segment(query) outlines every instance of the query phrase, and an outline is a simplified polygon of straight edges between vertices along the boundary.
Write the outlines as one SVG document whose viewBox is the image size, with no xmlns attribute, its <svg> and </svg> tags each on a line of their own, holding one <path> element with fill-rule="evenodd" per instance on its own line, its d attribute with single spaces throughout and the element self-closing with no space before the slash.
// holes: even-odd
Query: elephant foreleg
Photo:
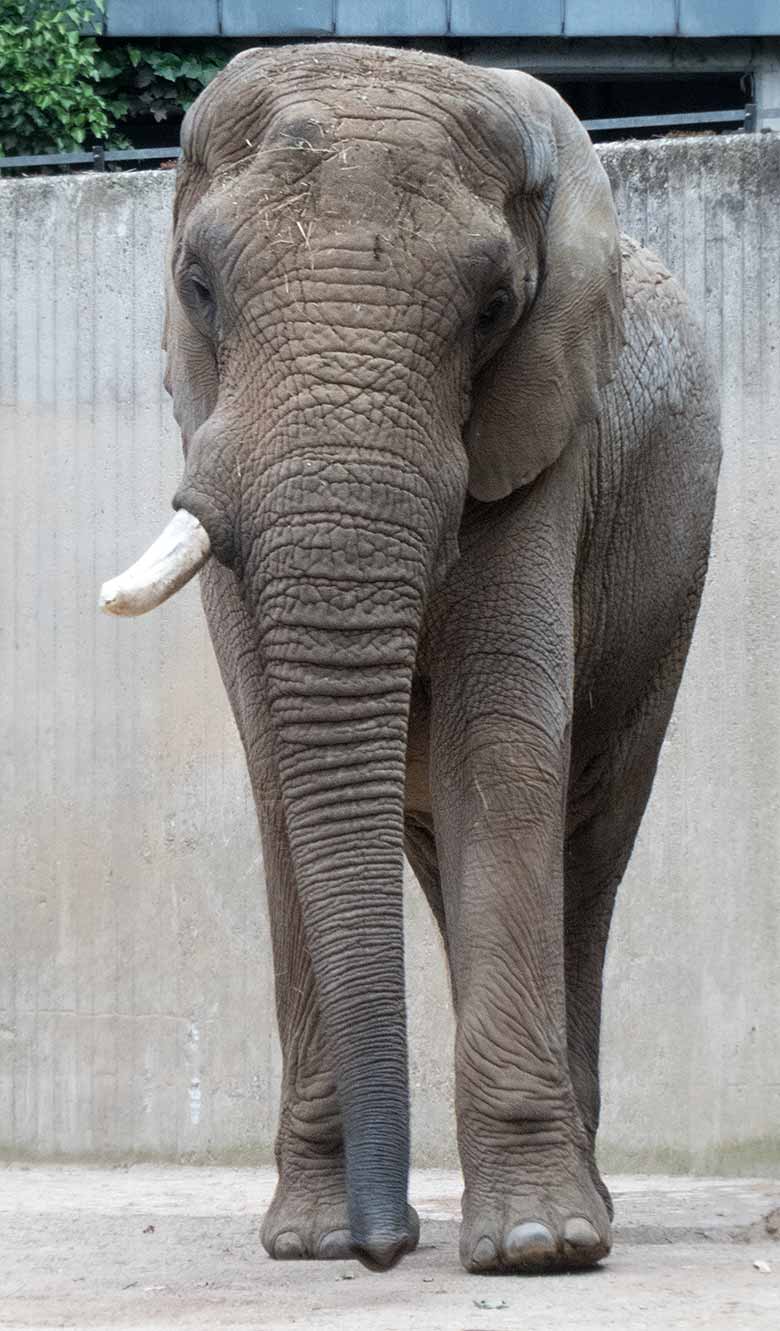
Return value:
<svg viewBox="0 0 780 1331">
<path fill-rule="evenodd" d="M 562 819 L 562 771 L 528 760 L 530 736 L 517 733 L 510 739 L 485 741 L 491 764 L 467 760 L 460 799 L 451 788 L 440 815 L 446 850 L 444 869 L 450 957 L 457 996 L 456 1105 L 459 1144 L 465 1180 L 461 1257 L 468 1270 L 528 1270 L 594 1263 L 610 1249 L 609 1218 L 591 1177 L 589 1144 L 570 1077 L 566 1049 L 563 946 Z M 449 854 L 459 829 L 461 844 L 455 858 Z M 494 764 L 505 769 L 497 780 Z"/>
<path fill-rule="evenodd" d="M 465 1186 L 460 1254 L 467 1269 L 524 1271 L 594 1264 L 610 1250 L 610 1219 L 591 1175 L 589 1145 L 569 1071 L 566 1043 L 563 862 L 570 749 L 573 672 L 572 593 L 565 564 L 541 561 L 537 552 L 550 531 L 550 523 L 529 535 L 539 537 L 523 567 L 523 580 L 508 598 L 498 567 L 490 569 L 490 546 L 481 546 L 479 566 L 465 567 L 456 607 L 436 648 L 432 687 L 431 790 L 451 963 L 457 997 L 456 1112 Z"/>
</svg>

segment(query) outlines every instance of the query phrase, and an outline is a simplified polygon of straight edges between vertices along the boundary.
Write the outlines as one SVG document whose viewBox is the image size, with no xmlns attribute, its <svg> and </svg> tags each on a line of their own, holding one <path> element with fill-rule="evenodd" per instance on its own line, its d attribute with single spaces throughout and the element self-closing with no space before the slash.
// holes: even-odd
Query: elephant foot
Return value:
<svg viewBox="0 0 780 1331">
<path fill-rule="evenodd" d="M 345 1260 L 352 1257 L 351 1236 L 348 1223 L 346 1194 L 342 1170 L 335 1170 L 327 1177 L 302 1171 L 292 1184 L 280 1176 L 271 1205 L 264 1219 L 261 1230 L 261 1240 L 269 1256 L 277 1260 Z"/>
<path fill-rule="evenodd" d="M 592 1267 L 608 1255 L 611 1247 L 610 1219 L 605 1201 L 589 1175 L 582 1169 L 577 1182 L 568 1174 L 558 1186 L 551 1179 L 542 1186 L 522 1185 L 518 1180 L 513 1188 L 505 1176 L 490 1194 L 483 1183 L 473 1191 L 467 1187 L 464 1197 L 460 1250 L 462 1265 L 472 1273 L 507 1272 L 521 1274 L 553 1273 Z"/>
<path fill-rule="evenodd" d="M 277 1260 L 360 1260 L 370 1265 L 363 1254 L 355 1251 L 349 1226 L 347 1201 L 342 1173 L 323 1182 L 303 1176 L 295 1186 L 286 1185 L 283 1179 L 279 1180 L 274 1197 L 262 1225 L 261 1240 L 268 1255 Z M 413 1208 L 409 1207 L 409 1237 L 403 1251 L 413 1251 L 419 1238 L 419 1218 Z M 387 1261 L 378 1263 L 377 1269 L 394 1263 Z"/>
</svg>

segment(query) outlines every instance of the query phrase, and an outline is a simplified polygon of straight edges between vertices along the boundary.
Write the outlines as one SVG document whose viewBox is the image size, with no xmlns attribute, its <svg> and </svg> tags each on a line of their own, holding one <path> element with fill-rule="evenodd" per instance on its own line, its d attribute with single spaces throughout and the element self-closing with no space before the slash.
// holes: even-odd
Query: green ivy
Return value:
<svg viewBox="0 0 780 1331">
<path fill-rule="evenodd" d="M 77 151 L 87 141 L 106 140 L 116 120 L 97 86 L 99 48 L 96 40 L 79 35 L 81 26 L 95 19 L 95 4 L 53 0 L 0 0 L 0 154 L 7 155 Z"/>
<path fill-rule="evenodd" d="M 201 43 L 194 49 L 183 44 L 170 45 L 165 48 L 156 43 L 109 45 L 101 50 L 97 63 L 100 91 L 112 116 L 132 132 L 133 122 L 151 117 L 156 121 L 178 120 L 206 85 L 224 66 L 237 47 L 231 43 Z"/>
<path fill-rule="evenodd" d="M 84 34 L 104 7 L 102 0 L 0 0 L 0 156 L 76 151 L 97 142 L 113 148 L 130 147 L 144 139 L 144 123 L 172 121 L 171 143 L 178 138 L 178 123 L 187 108 L 238 48 L 236 42 L 161 43 L 155 40 L 132 43 L 103 42 Z"/>
</svg>

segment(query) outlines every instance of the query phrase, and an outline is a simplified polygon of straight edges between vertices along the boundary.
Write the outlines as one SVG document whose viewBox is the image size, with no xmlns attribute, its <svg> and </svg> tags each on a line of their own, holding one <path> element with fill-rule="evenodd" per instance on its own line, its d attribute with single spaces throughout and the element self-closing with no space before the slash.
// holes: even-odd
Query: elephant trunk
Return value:
<svg viewBox="0 0 780 1331">
<path fill-rule="evenodd" d="M 408 1220 L 409 1106 L 403 953 L 402 884 L 404 774 L 410 691 L 429 562 L 423 531 L 423 506 L 410 497 L 410 473 L 383 453 L 369 459 L 364 448 L 358 462 L 343 463 L 315 449 L 307 460 L 270 469 L 259 505 L 256 492 L 244 528 L 244 587 L 259 630 L 276 758 L 299 897 L 316 980 L 327 1047 L 334 1065 L 343 1122 L 350 1226 L 355 1252 L 368 1265 L 386 1269 L 414 1244 Z"/>
</svg>

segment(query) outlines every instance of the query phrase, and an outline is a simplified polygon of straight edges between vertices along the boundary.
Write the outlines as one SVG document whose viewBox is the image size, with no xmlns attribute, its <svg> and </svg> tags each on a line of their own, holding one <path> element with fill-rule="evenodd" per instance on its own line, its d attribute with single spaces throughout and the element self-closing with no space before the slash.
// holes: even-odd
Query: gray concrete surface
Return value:
<svg viewBox="0 0 780 1331">
<path fill-rule="evenodd" d="M 118 623 L 95 613 L 98 583 L 128 563 L 159 530 L 176 483 L 181 459 L 160 377 L 161 268 L 173 180 L 161 173 L 0 181 L 0 597 L 5 608 L 0 637 L 1 726 L 0 1148 L 7 1156 L 252 1162 L 270 1159 L 279 1071 L 261 860 L 241 752 L 213 662 L 194 586 L 147 620 Z M 666 744 L 651 807 L 621 896 L 608 963 L 605 1018 L 603 1160 L 611 1168 L 762 1172 L 780 1163 L 780 910 L 780 728 L 778 580 L 780 544 L 780 141 L 763 135 L 614 145 L 602 151 L 626 229 L 659 250 L 686 282 L 722 380 L 726 453 L 711 578 L 680 703 Z M 407 922 L 415 1160 L 440 1165 L 455 1162 L 451 1099 L 451 1016 L 439 948 L 420 894 L 409 881 Z"/>
<path fill-rule="evenodd" d="M 421 1215 L 421 1248 L 392 1272 L 377 1277 L 355 1263 L 273 1263 L 258 1242 L 258 1219 L 272 1192 L 273 1174 L 268 1170 L 136 1166 L 129 1169 L 19 1168 L 0 1170 L 0 1327 L 156 1328 L 253 1327 L 325 1331 L 529 1331 L 544 1327 L 559 1331 L 670 1331 L 674 1328 L 699 1328 L 703 1331 L 777 1331 L 780 1320 L 780 1187 L 772 1181 L 625 1177 L 611 1180 L 617 1207 L 616 1245 L 601 1270 L 552 1278 L 470 1277 L 459 1268 L 457 1254 L 460 1177 L 444 1171 L 421 1171 L 412 1176 L 412 1197 Z"/>
<path fill-rule="evenodd" d="M 756 107 L 758 130 L 780 131 L 780 41 L 774 39 L 766 43 L 766 47 L 757 51 L 753 64 L 754 99 Z"/>
</svg>

